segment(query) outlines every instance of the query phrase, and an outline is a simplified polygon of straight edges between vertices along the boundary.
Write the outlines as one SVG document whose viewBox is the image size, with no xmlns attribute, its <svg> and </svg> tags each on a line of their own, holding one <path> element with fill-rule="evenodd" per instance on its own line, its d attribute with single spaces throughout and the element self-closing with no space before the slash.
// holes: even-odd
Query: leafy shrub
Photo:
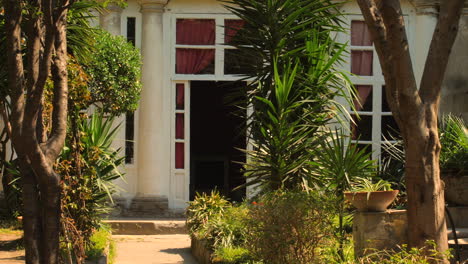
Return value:
<svg viewBox="0 0 468 264">
<path fill-rule="evenodd" d="M 358 260 L 358 264 L 370 264 L 374 263 L 387 264 L 421 264 L 438 263 L 445 259 L 449 259 L 451 255 L 450 251 L 440 253 L 436 248 L 436 244 L 432 241 L 427 241 L 426 246 L 422 248 L 410 248 L 406 245 L 401 246 L 398 250 L 388 250 L 376 251 Z M 425 253 L 429 252 L 429 254 Z"/>
<path fill-rule="evenodd" d="M 114 36 L 107 32 L 99 30 L 96 36 L 96 51 L 94 55 L 94 59 L 90 62 L 86 63 L 85 68 L 86 73 L 90 76 L 89 87 L 91 91 L 92 99 L 93 103 L 99 102 L 105 112 L 114 115 L 119 115 L 126 112 L 136 110 L 140 96 L 141 88 L 140 78 L 141 72 L 141 56 L 139 51 L 130 43 L 120 36 Z"/>
<path fill-rule="evenodd" d="M 255 262 L 252 258 L 250 253 L 246 248 L 240 247 L 220 247 L 215 250 L 214 254 L 213 263 L 218 264 L 234 264 L 255 263 Z"/>
<path fill-rule="evenodd" d="M 190 202 L 186 212 L 187 218 L 187 225 L 190 235 L 197 238 L 197 232 L 207 224 L 209 220 L 224 214 L 225 210 L 231 205 L 217 190 L 213 190 L 210 195 L 203 193 L 201 194 L 197 193 L 194 201 Z"/>
<path fill-rule="evenodd" d="M 115 256 L 115 243 L 111 236 L 112 234 L 109 226 L 104 226 L 97 230 L 93 233 L 90 239 L 90 243 L 86 249 L 86 255 L 88 259 L 93 260 L 97 259 L 103 255 L 107 255 L 108 263 L 112 264 L 114 260 Z"/>
<path fill-rule="evenodd" d="M 319 197 L 315 194 L 297 191 L 277 191 L 266 195 L 262 200 L 251 207 L 249 216 L 247 239 L 246 247 L 256 259 L 260 259 L 267 263 L 275 264 L 292 263 L 318 263 L 317 248 L 323 240 L 331 234 L 331 212 L 326 201 Z"/>
<path fill-rule="evenodd" d="M 246 220 L 248 216 L 248 208 L 244 205 L 239 206 L 231 206 L 226 208 L 223 214 L 220 214 L 210 219 L 204 227 L 200 229 L 199 235 L 202 235 L 213 249 L 222 248 L 227 248 L 241 246 L 245 243 L 246 234 Z"/>
</svg>

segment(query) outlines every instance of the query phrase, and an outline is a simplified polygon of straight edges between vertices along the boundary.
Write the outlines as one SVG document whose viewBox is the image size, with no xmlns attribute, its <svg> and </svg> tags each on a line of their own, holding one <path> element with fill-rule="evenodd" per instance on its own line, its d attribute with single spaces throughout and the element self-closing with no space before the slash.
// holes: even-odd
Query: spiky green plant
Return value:
<svg viewBox="0 0 468 264">
<path fill-rule="evenodd" d="M 343 203 L 344 199 L 343 192 L 349 190 L 352 184 L 357 178 L 364 177 L 370 177 L 375 171 L 376 167 L 376 163 L 370 159 L 370 155 L 366 151 L 366 149 L 359 149 L 356 144 L 352 143 L 351 139 L 343 129 L 333 131 L 329 131 L 329 137 L 320 143 L 320 147 L 313 150 L 316 158 L 310 162 L 312 166 L 312 174 L 319 178 L 324 185 L 325 189 L 335 196 L 338 218 L 338 230 L 336 234 L 339 246 L 338 253 L 341 259 L 345 260 L 344 250 L 344 246 L 346 238 L 345 225 L 344 220 L 347 214 Z"/>
<path fill-rule="evenodd" d="M 440 158 L 440 164 L 441 170 L 450 171 L 460 175 L 466 175 L 468 164 L 468 129 L 463 119 L 452 114 L 443 115 L 439 130 L 441 147 Z"/>
</svg>

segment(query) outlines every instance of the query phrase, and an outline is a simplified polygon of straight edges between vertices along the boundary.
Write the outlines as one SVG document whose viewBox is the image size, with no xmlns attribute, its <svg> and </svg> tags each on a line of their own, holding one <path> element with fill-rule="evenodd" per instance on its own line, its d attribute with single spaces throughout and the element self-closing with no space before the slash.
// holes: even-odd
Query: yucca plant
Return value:
<svg viewBox="0 0 468 264">
<path fill-rule="evenodd" d="M 335 4 L 325 0 L 271 0 L 265 1 L 243 0 L 226 0 L 227 8 L 245 22 L 229 44 L 237 48 L 239 60 L 245 62 L 246 70 L 245 78 L 251 80 L 244 91 L 246 101 L 238 104 L 252 107 L 251 115 L 247 116 L 250 141 L 254 146 L 254 150 L 248 152 L 248 162 L 245 166 L 248 185 L 256 184 L 262 192 L 283 188 L 294 188 L 299 185 L 305 188 L 316 183 L 308 171 L 311 149 L 319 143 L 322 133 L 321 128 L 335 117 L 337 112 L 344 109 L 333 99 L 339 95 L 348 98 L 353 92 L 346 74 L 336 68 L 341 61 L 345 46 L 333 40 L 331 33 L 344 30 L 339 26 L 341 15 Z"/>
<path fill-rule="evenodd" d="M 112 202 L 112 195 L 117 189 L 113 181 L 123 176 L 118 167 L 123 164 L 124 157 L 119 154 L 119 150 L 114 150 L 111 145 L 120 126 L 114 126 L 112 117 L 106 117 L 101 113 L 96 113 L 88 120 L 84 115 L 79 126 L 80 139 L 76 140 L 74 133 L 69 133 L 66 144 L 56 165 L 58 171 L 63 175 L 62 188 L 62 203 L 61 232 L 63 243 L 68 258 L 74 258 L 79 262 L 84 260 L 85 255 L 84 250 L 89 246 L 91 233 L 100 227 L 103 214 L 108 213 Z"/>
<path fill-rule="evenodd" d="M 348 134 L 342 129 L 338 129 L 334 131 L 328 131 L 329 137 L 321 142 L 319 147 L 313 150 L 315 158 L 310 162 L 312 167 L 312 174 L 319 178 L 323 184 L 325 189 L 335 196 L 338 219 L 338 230 L 336 234 L 339 246 L 338 253 L 341 259 L 345 260 L 344 247 L 346 236 L 344 220 L 347 215 L 344 204 L 344 192 L 351 189 L 352 184 L 357 178 L 369 177 L 375 172 L 376 166 L 375 161 L 372 161 L 370 156 L 365 149 L 359 149 L 356 144 L 352 142 Z"/>
</svg>

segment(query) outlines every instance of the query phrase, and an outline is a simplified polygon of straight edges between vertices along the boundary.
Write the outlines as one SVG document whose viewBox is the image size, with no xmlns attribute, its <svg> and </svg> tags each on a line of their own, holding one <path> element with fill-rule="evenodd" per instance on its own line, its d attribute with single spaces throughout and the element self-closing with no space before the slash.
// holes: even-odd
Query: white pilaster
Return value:
<svg viewBox="0 0 468 264">
<path fill-rule="evenodd" d="M 170 88 L 164 86 L 163 31 L 162 17 L 167 0 L 140 0 L 142 19 L 142 37 L 141 50 L 143 59 L 142 74 L 142 81 L 143 87 L 141 97 L 139 115 L 138 146 L 138 196 L 143 197 L 159 197 L 163 196 L 168 197 L 169 193 L 170 175 L 170 123 L 166 90 Z"/>
</svg>

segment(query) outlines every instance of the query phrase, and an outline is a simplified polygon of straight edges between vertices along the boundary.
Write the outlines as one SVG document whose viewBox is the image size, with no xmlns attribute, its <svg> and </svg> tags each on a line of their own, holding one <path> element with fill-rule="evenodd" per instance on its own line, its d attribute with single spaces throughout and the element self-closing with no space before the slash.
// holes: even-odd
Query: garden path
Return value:
<svg viewBox="0 0 468 264">
<path fill-rule="evenodd" d="M 13 231 L 6 233 L 0 233 L 0 264 L 24 264 L 24 250 L 18 249 L 21 242 L 17 239 L 21 239 L 21 232 L 17 231 Z"/>
<path fill-rule="evenodd" d="M 116 240 L 117 254 L 115 264 L 197 264 L 190 251 L 190 239 L 188 235 L 182 234 L 175 234 L 173 235 L 113 235 L 115 242 Z"/>
</svg>

